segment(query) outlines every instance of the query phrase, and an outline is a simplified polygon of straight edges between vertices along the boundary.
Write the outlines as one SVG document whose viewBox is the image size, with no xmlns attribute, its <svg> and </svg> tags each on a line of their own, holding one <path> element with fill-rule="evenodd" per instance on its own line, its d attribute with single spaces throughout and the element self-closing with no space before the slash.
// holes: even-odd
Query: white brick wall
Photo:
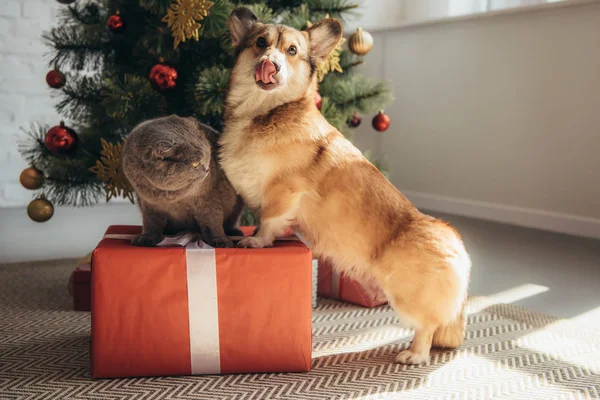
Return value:
<svg viewBox="0 0 600 400">
<path fill-rule="evenodd" d="M 49 48 L 44 45 L 41 38 L 42 32 L 54 26 L 58 7 L 67 7 L 54 0 L 3 0 L 0 9 L 0 207 L 24 206 L 32 199 L 32 192 L 22 188 L 18 181 L 20 172 L 27 167 L 17 150 L 17 142 L 26 135 L 21 129 L 28 129 L 32 122 L 57 124 L 61 118 L 54 109 L 55 100 L 51 97 L 52 91 L 45 82 L 45 75 L 50 69 L 47 65 Z"/>
</svg>

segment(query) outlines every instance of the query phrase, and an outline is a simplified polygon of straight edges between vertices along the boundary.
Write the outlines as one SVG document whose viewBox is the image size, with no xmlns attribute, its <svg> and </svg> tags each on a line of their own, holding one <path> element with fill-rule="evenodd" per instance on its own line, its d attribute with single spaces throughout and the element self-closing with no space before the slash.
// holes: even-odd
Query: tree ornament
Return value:
<svg viewBox="0 0 600 400">
<path fill-rule="evenodd" d="M 105 140 L 101 138 L 102 147 L 100 160 L 97 160 L 95 166 L 88 169 L 92 172 L 95 173 L 98 179 L 105 183 L 106 199 L 107 203 L 111 198 L 121 196 L 130 200 L 131 203 L 134 203 L 132 188 L 123 171 L 121 164 L 121 157 L 122 143 L 117 144 L 109 143 Z"/>
<path fill-rule="evenodd" d="M 55 126 L 48 131 L 45 136 L 45 144 L 49 151 L 55 155 L 66 155 L 70 153 L 74 150 L 77 140 L 77 136 L 74 130 L 68 127 L 67 128 L 62 120 L 59 126 Z"/>
<path fill-rule="evenodd" d="M 199 29 L 201 25 L 198 21 L 203 20 L 209 13 L 210 8 L 215 4 L 213 2 L 205 0 L 174 0 L 171 4 L 166 14 L 162 19 L 172 31 L 172 35 L 174 39 L 174 48 L 177 48 L 180 43 L 192 38 L 199 41 Z"/>
<path fill-rule="evenodd" d="M 350 119 L 348 121 L 348 126 L 354 128 L 358 127 L 361 123 L 362 119 L 360 115 L 358 113 L 354 113 Z"/>
<path fill-rule="evenodd" d="M 58 3 L 65 4 L 71 4 L 75 2 L 77 0 L 57 0 Z"/>
<path fill-rule="evenodd" d="M 318 110 L 321 111 L 322 107 L 322 99 L 321 95 L 317 92 L 316 91 L 315 98 L 315 103 Z"/>
<path fill-rule="evenodd" d="M 45 180 L 44 174 L 33 166 L 28 168 L 27 168 L 22 171 L 19 178 L 21 185 L 27 189 L 31 190 L 35 190 L 41 188 Z"/>
<path fill-rule="evenodd" d="M 30 219 L 34 221 L 39 223 L 48 221 L 53 215 L 54 211 L 54 207 L 51 202 L 46 199 L 43 194 L 41 197 L 30 202 L 27 208 L 27 213 Z"/>
<path fill-rule="evenodd" d="M 52 88 L 57 89 L 63 87 L 66 82 L 66 78 L 64 74 L 62 72 L 55 68 L 55 69 L 48 72 L 46 76 L 46 81 L 48 85 Z"/>
<path fill-rule="evenodd" d="M 348 44 L 350 50 L 355 54 L 361 56 L 366 54 L 372 49 L 373 45 L 373 39 L 370 33 L 359 28 L 350 36 Z"/>
<path fill-rule="evenodd" d="M 118 11 L 117 10 L 116 14 L 109 16 L 109 17 L 106 22 L 106 25 L 112 33 L 120 33 L 124 31 L 125 27 L 125 23 L 123 19 L 120 15 Z"/>
<path fill-rule="evenodd" d="M 176 69 L 168 65 L 161 63 L 159 63 L 154 65 L 151 69 L 149 74 L 149 78 L 153 85 L 159 90 L 165 90 L 174 88 L 176 85 L 176 81 L 178 74 Z"/>
<path fill-rule="evenodd" d="M 380 132 L 384 132 L 385 131 L 389 128 L 390 123 L 390 119 L 382 110 L 373 118 L 372 125 L 374 129 Z"/>
<path fill-rule="evenodd" d="M 341 46 L 345 43 L 346 39 L 342 37 L 339 42 L 337 46 L 332 50 L 323 62 L 318 65 L 317 70 L 317 78 L 320 83 L 328 73 L 336 71 L 337 72 L 342 73 L 343 71 L 340 64 L 340 52 L 343 50 Z M 307 21 L 307 29 L 313 25 L 311 22 Z"/>
</svg>

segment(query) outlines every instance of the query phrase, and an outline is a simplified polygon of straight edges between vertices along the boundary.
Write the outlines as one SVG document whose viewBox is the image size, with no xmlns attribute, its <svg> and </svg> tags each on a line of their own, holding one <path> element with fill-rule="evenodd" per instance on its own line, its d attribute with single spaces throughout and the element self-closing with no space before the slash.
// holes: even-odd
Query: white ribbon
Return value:
<svg viewBox="0 0 600 400">
<path fill-rule="evenodd" d="M 215 249 L 199 239 L 197 234 L 185 233 L 180 235 L 166 237 L 156 246 L 163 247 L 181 246 L 186 248 L 186 262 L 188 301 L 188 310 L 190 337 L 191 375 L 208 374 L 220 374 L 220 354 L 217 289 L 216 264 Z M 107 234 L 102 238 L 130 240 L 137 236 L 124 234 Z"/>
</svg>

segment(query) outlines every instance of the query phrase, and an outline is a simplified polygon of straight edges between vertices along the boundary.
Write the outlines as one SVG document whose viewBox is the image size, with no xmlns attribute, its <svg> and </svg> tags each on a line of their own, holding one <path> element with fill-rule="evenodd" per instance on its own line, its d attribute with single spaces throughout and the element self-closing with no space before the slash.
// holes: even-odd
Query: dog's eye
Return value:
<svg viewBox="0 0 600 400">
<path fill-rule="evenodd" d="M 257 47 L 262 48 L 266 47 L 267 43 L 265 38 L 263 37 L 259 37 L 256 43 Z"/>
<path fill-rule="evenodd" d="M 288 50 L 288 54 L 292 55 L 296 55 L 297 54 L 297 50 L 296 46 L 292 45 L 293 46 L 290 46 Z"/>
</svg>

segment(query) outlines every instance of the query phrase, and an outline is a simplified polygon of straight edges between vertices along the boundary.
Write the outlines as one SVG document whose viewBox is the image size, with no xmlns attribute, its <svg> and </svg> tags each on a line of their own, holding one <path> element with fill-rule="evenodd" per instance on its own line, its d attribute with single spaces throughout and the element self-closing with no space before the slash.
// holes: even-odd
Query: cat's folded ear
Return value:
<svg viewBox="0 0 600 400">
<path fill-rule="evenodd" d="M 170 142 L 164 141 L 160 141 L 155 144 L 152 148 L 152 154 L 153 158 L 157 159 L 162 160 L 166 158 L 170 158 L 174 153 L 176 148 L 175 144 Z"/>
<path fill-rule="evenodd" d="M 238 47 L 251 29 L 258 20 L 256 16 L 249 8 L 243 7 L 238 7 L 232 11 L 229 18 L 228 25 L 230 32 L 231 39 L 233 47 Z"/>
</svg>

